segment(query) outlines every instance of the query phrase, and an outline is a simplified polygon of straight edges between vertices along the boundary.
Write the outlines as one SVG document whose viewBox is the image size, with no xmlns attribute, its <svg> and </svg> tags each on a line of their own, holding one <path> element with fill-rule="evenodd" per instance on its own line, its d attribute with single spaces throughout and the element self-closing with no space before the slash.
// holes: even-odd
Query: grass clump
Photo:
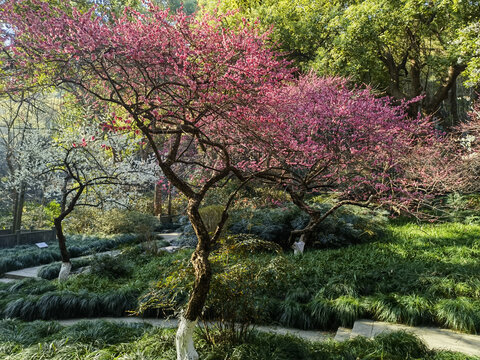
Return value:
<svg viewBox="0 0 480 360">
<path fill-rule="evenodd" d="M 81 322 L 69 327 L 63 327 L 54 323 L 35 322 L 33 327 L 48 330 L 35 337 L 35 341 L 26 341 L 24 337 L 18 336 L 7 342 L 0 341 L 0 354 L 4 359 L 13 360 L 52 359 L 133 359 L 156 360 L 176 360 L 174 341 L 175 330 L 154 328 L 140 324 L 115 324 L 102 321 L 91 322 Z M 419 339 L 409 333 L 401 332 L 382 334 L 373 339 L 368 339 L 360 337 L 341 343 L 330 340 L 325 342 L 311 342 L 292 336 L 284 336 L 253 331 L 243 342 L 233 343 L 225 340 L 214 343 L 207 342 L 199 331 L 193 336 L 201 359 L 216 360 L 230 359 L 235 360 L 354 360 L 358 359 L 389 360 L 421 359 L 428 360 L 473 360 L 473 358 L 457 353 L 438 351 L 429 351 Z M 7 327 L 20 331 L 31 324 L 11 320 L 0 322 L 0 329 Z"/>
<path fill-rule="evenodd" d="M 61 262 L 56 262 L 43 266 L 38 272 L 38 277 L 48 280 L 52 280 L 58 278 L 59 273 L 61 268 Z M 91 261 L 90 259 L 71 259 L 72 267 L 72 271 L 75 271 L 82 267 L 90 265 Z"/>
<path fill-rule="evenodd" d="M 24 245 L 6 249 L 0 249 L 0 274 L 19 269 L 47 264 L 61 260 L 59 248 L 57 242 L 50 242 L 48 248 L 40 249 L 34 245 Z M 134 244 L 137 240 L 139 235 L 131 234 L 118 234 L 114 235 L 100 237 L 96 236 L 74 235 L 67 237 L 67 247 L 71 257 L 76 257 L 94 254 L 111 250 L 127 244 Z"/>
<path fill-rule="evenodd" d="M 114 316 L 113 317 L 125 316 L 127 312 L 135 310 L 139 293 L 135 290 L 127 290 L 122 291 L 103 293 L 98 294 L 85 292 L 55 291 L 35 296 L 31 295 L 19 298 L 7 304 L 4 310 L 4 316 L 8 318 L 15 318 L 30 321 L 41 319 L 47 320 L 54 319 L 65 319 L 83 317 Z"/>
<path fill-rule="evenodd" d="M 472 332 L 476 332 L 480 327 L 480 302 L 469 299 L 467 298 L 462 297 L 455 299 L 444 299 L 438 302 L 435 307 L 435 313 L 437 320 L 445 326 L 457 330 Z"/>
</svg>

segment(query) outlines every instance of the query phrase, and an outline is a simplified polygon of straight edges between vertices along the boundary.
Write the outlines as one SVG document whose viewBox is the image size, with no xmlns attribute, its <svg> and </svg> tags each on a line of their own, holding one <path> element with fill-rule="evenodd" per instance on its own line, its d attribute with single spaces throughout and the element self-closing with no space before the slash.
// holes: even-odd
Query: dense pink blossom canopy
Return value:
<svg viewBox="0 0 480 360">
<path fill-rule="evenodd" d="M 11 92 L 27 80 L 31 83 L 73 86 L 99 101 L 118 107 L 124 114 L 122 130 L 134 131 L 139 128 L 149 139 L 157 154 L 161 168 L 170 180 L 178 180 L 192 174 L 202 174 L 205 184 L 212 183 L 232 172 L 238 175 L 260 173 L 280 185 L 302 192 L 317 191 L 335 191 L 343 198 L 364 200 L 373 195 L 382 202 L 405 205 L 429 192 L 431 181 L 436 182 L 447 174 L 447 168 L 422 164 L 421 157 L 441 158 L 438 137 L 427 120 L 411 119 L 406 114 L 404 105 L 392 106 L 387 99 L 378 99 L 367 89 L 351 89 L 345 79 L 320 78 L 313 74 L 292 78 L 292 69 L 265 45 L 267 34 L 260 34 L 255 27 L 245 23 L 238 27 L 225 27 L 223 18 L 206 14 L 196 18 L 180 13 L 172 14 L 151 6 L 142 13 L 127 9 L 122 17 L 108 23 L 93 10 L 83 14 L 67 5 L 65 11 L 40 0 L 9 0 L 2 5 L 1 20 L 12 28 L 2 36 L 13 68 L 18 70 L 9 85 Z M 176 165 L 184 167 L 180 173 Z M 182 187 L 182 183 L 178 181 L 174 185 Z"/>
</svg>

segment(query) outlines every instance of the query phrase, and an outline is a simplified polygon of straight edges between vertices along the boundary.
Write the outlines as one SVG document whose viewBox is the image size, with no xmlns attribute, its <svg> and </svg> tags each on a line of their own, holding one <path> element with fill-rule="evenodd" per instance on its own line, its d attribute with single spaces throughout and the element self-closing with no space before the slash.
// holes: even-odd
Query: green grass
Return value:
<svg viewBox="0 0 480 360">
<path fill-rule="evenodd" d="M 3 317 L 16 318 L 30 321 L 39 319 L 46 320 L 76 317 L 124 316 L 137 308 L 138 298 L 167 273 L 172 269 L 175 263 L 188 257 L 191 251 L 182 251 L 175 254 L 165 254 L 158 256 L 141 252 L 141 247 L 137 245 L 125 253 L 109 261 L 95 260 L 90 274 L 84 274 L 77 276 L 72 276 L 64 282 L 28 279 L 11 284 L 0 284 L 0 312 Z M 55 271 L 56 264 L 47 267 Z"/>
<path fill-rule="evenodd" d="M 140 324 L 114 324 L 103 321 L 81 322 L 69 327 L 62 327 L 58 323 L 38 321 L 30 323 L 12 320 L 2 320 L 0 324 L 0 358 L 7 360 L 53 359 L 121 359 L 172 360 L 176 359 L 174 344 L 175 330 L 160 329 Z M 441 351 L 429 351 L 419 339 L 409 333 L 401 332 L 380 335 L 372 340 L 359 337 L 342 343 L 332 341 L 320 342 L 310 342 L 294 337 L 260 333 L 253 331 L 244 342 L 232 344 L 217 336 L 218 341 L 213 344 L 206 341 L 200 332 L 195 334 L 195 342 L 201 359 L 216 360 L 230 359 L 235 360 L 352 360 L 360 359 L 387 360 L 423 359 L 428 360 L 473 360 L 474 358 L 457 353 Z"/>
<path fill-rule="evenodd" d="M 47 264 L 61 260 L 59 248 L 57 242 L 50 242 L 48 248 L 44 248 L 40 249 L 34 245 L 25 245 L 4 249 L 0 249 L 0 274 L 19 269 Z M 67 237 L 67 247 L 71 257 L 76 257 L 103 252 L 117 248 L 123 245 L 135 243 L 138 239 L 138 235 L 132 234 L 116 234 L 118 235 L 105 236 L 101 237 L 95 236 L 89 236 L 73 235 Z"/>
<path fill-rule="evenodd" d="M 351 326 L 356 319 L 365 318 L 415 325 L 434 325 L 474 333 L 480 332 L 480 237 L 480 226 L 454 223 L 420 225 L 407 223 L 389 225 L 382 237 L 372 242 L 336 249 L 307 251 L 303 256 L 264 254 L 230 256 L 227 265 L 223 256 L 213 257 L 215 263 L 222 263 L 227 274 L 237 265 L 247 266 L 255 279 L 250 285 L 248 294 L 255 297 L 260 321 L 304 328 L 335 329 L 339 326 Z M 211 310 L 208 315 L 216 317 Z"/>
<path fill-rule="evenodd" d="M 336 329 L 340 325 L 351 326 L 356 319 L 365 318 L 415 325 L 433 325 L 474 333 L 480 331 L 480 226 L 454 223 L 420 225 L 405 223 L 390 224 L 382 237 L 368 243 L 334 249 L 308 251 L 300 258 L 292 254 L 254 253 L 243 252 L 211 256 L 216 270 L 224 269 L 226 276 L 231 276 L 240 268 L 247 268 L 252 281 L 248 280 L 248 289 L 243 296 L 250 296 L 252 300 L 245 303 L 254 305 L 258 314 L 252 317 L 263 323 L 275 323 L 302 328 Z M 181 306 L 187 299 L 187 294 L 178 290 L 192 281 L 191 271 L 185 271 L 192 251 L 185 251 L 157 256 L 144 252 L 140 246 L 135 246 L 119 258 L 112 271 L 122 270 L 123 277 L 106 277 L 104 268 L 92 273 L 73 277 L 64 283 L 26 283 L 24 290 L 10 291 L 8 286 L 0 285 L 0 310 L 9 309 L 8 314 L 22 318 L 32 318 L 30 307 L 37 309 L 32 313 L 44 319 L 56 318 L 56 305 L 77 316 L 92 316 L 97 313 L 112 314 L 107 299 L 123 310 L 135 310 L 138 299 L 125 300 L 125 294 L 143 295 L 151 288 L 156 289 L 155 294 L 173 298 Z M 209 317 L 216 317 L 215 307 L 207 305 Z M 211 304 L 220 299 L 217 295 L 209 300 Z M 170 290 L 165 284 L 182 286 Z M 60 300 L 62 296 L 79 300 Z M 161 279 L 161 289 L 156 288 L 156 283 Z"/>
</svg>

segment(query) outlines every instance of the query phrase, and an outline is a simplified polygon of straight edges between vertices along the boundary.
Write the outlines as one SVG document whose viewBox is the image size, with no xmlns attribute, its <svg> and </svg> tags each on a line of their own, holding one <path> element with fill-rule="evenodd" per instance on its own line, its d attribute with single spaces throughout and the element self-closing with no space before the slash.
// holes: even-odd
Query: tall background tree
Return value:
<svg viewBox="0 0 480 360">
<path fill-rule="evenodd" d="M 303 0 L 287 1 L 226 0 L 219 2 L 212 0 L 201 0 L 207 11 L 215 9 L 223 13 L 235 9 L 239 9 L 234 18 L 244 17 L 251 21 L 259 21 L 265 29 L 273 25 L 272 38 L 274 48 L 285 51 L 287 57 L 303 70 L 313 69 L 322 75 L 348 76 L 358 83 L 367 83 L 380 94 L 386 94 L 398 99 L 411 99 L 423 94 L 422 102 L 410 108 L 411 116 L 420 110 L 426 114 L 434 114 L 445 129 L 465 119 L 475 92 L 464 87 L 462 75 L 466 68 L 474 69 L 473 65 L 478 62 L 478 47 L 475 36 L 470 36 L 473 49 L 465 49 L 461 45 L 466 43 L 460 29 L 466 29 L 463 34 L 474 34 L 480 18 L 480 8 L 476 2 L 447 0 L 435 1 L 405 0 L 392 1 L 382 0 L 354 1 L 317 1 L 311 2 Z"/>
</svg>

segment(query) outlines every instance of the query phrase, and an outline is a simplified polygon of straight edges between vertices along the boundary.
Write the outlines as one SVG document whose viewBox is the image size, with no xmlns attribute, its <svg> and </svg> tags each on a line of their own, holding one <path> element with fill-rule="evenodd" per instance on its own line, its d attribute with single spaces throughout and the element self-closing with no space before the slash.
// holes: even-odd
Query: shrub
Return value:
<svg viewBox="0 0 480 360">
<path fill-rule="evenodd" d="M 123 258 L 116 257 L 112 256 L 95 256 L 91 264 L 91 273 L 95 275 L 95 274 L 113 279 L 121 278 L 129 276 L 132 273 L 133 269 L 131 264 Z"/>
<path fill-rule="evenodd" d="M 344 206 L 325 219 L 318 227 L 313 237 L 313 244 L 318 247 L 337 247 L 361 242 L 379 234 L 386 221 L 385 213 L 372 211 L 351 206 Z M 295 206 L 291 205 L 284 207 L 255 209 L 245 208 L 232 213 L 232 224 L 229 229 L 233 234 L 245 233 L 254 234 L 266 240 L 273 241 L 286 247 L 289 235 L 292 230 L 304 228 L 309 220 L 308 215 L 302 212 Z M 333 204 L 325 203 L 317 201 L 316 206 L 327 211 Z"/>
<path fill-rule="evenodd" d="M 48 292 L 40 296 L 26 296 L 8 303 L 4 311 L 4 315 L 9 318 L 16 318 L 28 321 L 40 319 L 45 320 L 68 318 L 87 317 L 110 316 L 123 316 L 126 312 L 135 310 L 137 304 L 138 292 L 134 289 L 124 289 L 113 292 L 98 294 L 92 294 L 84 292 L 80 292 L 76 293 L 68 291 L 60 291 Z"/>
<path fill-rule="evenodd" d="M 257 236 L 249 234 L 238 234 L 236 235 L 228 235 L 221 240 L 224 247 L 223 251 L 233 252 L 236 253 L 241 254 L 265 252 L 270 252 L 278 254 L 282 252 L 282 248 L 277 244 L 271 241 L 267 241 L 262 239 Z"/>
<path fill-rule="evenodd" d="M 24 245 L 6 249 L 0 249 L 0 274 L 14 270 L 46 264 L 61 260 L 60 252 L 57 243 L 49 243 L 49 248 L 40 249 L 33 245 Z M 103 237 L 93 236 L 77 235 L 67 236 L 67 248 L 72 258 L 102 252 L 114 249 L 126 244 L 132 244 L 138 240 L 138 235 L 132 234 L 117 234 Z"/>
<path fill-rule="evenodd" d="M 215 230 L 221 219 L 224 208 L 222 205 L 211 205 L 199 209 L 199 212 L 208 232 L 212 234 Z"/>
<path fill-rule="evenodd" d="M 453 329 L 470 332 L 477 332 L 480 328 L 480 302 L 471 300 L 464 297 L 453 299 L 448 299 L 440 300 L 435 306 L 435 314 L 438 321 L 448 327 Z"/>
<path fill-rule="evenodd" d="M 102 347 L 108 345 L 129 342 L 142 336 L 147 330 L 152 328 L 152 325 L 141 323 L 122 323 L 118 324 L 102 320 L 95 320 L 91 321 L 85 320 L 86 321 L 81 321 L 71 326 L 66 327 L 57 333 L 55 337 L 57 339 L 69 339 L 69 342 L 91 344 Z"/>
<path fill-rule="evenodd" d="M 0 342 L 6 342 L 8 341 L 24 345 L 30 345 L 41 341 L 60 331 L 61 327 L 58 323 L 54 322 L 35 321 L 30 323 L 26 323 L 16 320 L 9 319 L 5 320 L 0 320 Z"/>
<path fill-rule="evenodd" d="M 143 234 L 152 232 L 159 223 L 158 219 L 150 213 L 115 208 L 110 210 L 104 210 L 92 208 L 80 207 L 65 220 L 65 232 L 73 234 L 96 234 L 100 233 L 104 234 L 135 233 Z"/>
</svg>

